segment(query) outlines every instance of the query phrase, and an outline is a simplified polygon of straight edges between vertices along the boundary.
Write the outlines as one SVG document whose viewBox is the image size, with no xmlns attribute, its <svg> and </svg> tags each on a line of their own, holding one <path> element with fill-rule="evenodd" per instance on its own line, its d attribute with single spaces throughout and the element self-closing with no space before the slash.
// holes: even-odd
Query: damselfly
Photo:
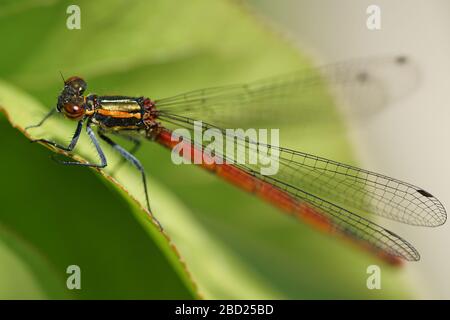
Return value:
<svg viewBox="0 0 450 320">
<path fill-rule="evenodd" d="M 78 124 L 70 144 L 66 146 L 44 139 L 33 140 L 70 153 L 75 147 L 84 125 L 100 159 L 100 163 L 85 163 L 57 160 L 63 164 L 105 168 L 108 163 L 97 136 L 118 152 L 141 172 L 147 207 L 151 215 L 145 172 L 140 162 L 134 155 L 141 138 L 152 140 L 172 150 L 180 142 L 188 152 L 182 156 L 200 155 L 204 159 L 211 160 L 212 155 L 205 152 L 206 144 L 197 144 L 188 139 L 177 141 L 172 134 L 172 129 L 183 128 L 193 132 L 195 120 L 202 120 L 202 131 L 214 128 L 225 134 L 224 128 L 235 128 L 250 123 L 256 118 L 273 120 L 284 110 L 281 106 L 294 108 L 314 102 L 304 98 L 326 78 L 330 83 L 345 87 L 359 85 L 375 84 L 376 72 L 382 70 L 383 64 L 364 61 L 337 64 L 318 69 L 310 69 L 245 85 L 236 85 L 198 90 L 163 99 L 152 100 L 144 97 L 85 95 L 87 84 L 81 77 L 72 77 L 64 81 L 64 87 L 58 98 L 56 108 L 50 111 L 39 123 L 28 128 L 40 126 L 53 114 L 61 113 Z M 244 137 L 237 137 L 236 141 L 246 152 L 257 145 L 279 152 L 279 172 L 271 176 L 262 175 L 258 164 L 231 164 L 226 162 L 206 161 L 201 166 L 241 188 L 258 196 L 291 214 L 322 229 L 343 235 L 386 258 L 396 262 L 399 257 L 409 260 L 419 260 L 419 254 L 413 246 L 399 236 L 366 218 L 365 213 L 371 213 L 411 225 L 438 226 L 446 222 L 446 212 L 439 200 L 423 189 L 402 181 L 379 174 L 306 153 L 260 143 Z M 129 151 L 112 140 L 114 136 L 123 137 L 135 143 L 135 148 Z M 397 57 L 387 61 L 397 67 L 407 64 L 406 57 Z M 227 153 L 215 153 L 213 159 L 227 159 Z M 396 98 L 396 94 L 382 98 Z M 97 135 L 92 128 L 97 126 Z M 156 223 L 161 226 L 152 215 Z"/>
</svg>

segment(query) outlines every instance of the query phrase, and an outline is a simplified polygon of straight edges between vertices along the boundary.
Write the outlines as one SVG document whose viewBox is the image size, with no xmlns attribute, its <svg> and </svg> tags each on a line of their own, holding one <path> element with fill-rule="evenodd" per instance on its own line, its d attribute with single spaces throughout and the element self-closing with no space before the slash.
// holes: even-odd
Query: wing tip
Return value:
<svg viewBox="0 0 450 320">
<path fill-rule="evenodd" d="M 422 189 L 417 188 L 416 192 L 425 197 L 429 199 L 433 202 L 433 209 L 434 215 L 423 221 L 423 225 L 431 227 L 437 227 L 442 225 L 446 223 L 447 219 L 447 215 L 445 207 L 442 204 L 437 198 L 427 191 L 423 189 Z"/>
</svg>

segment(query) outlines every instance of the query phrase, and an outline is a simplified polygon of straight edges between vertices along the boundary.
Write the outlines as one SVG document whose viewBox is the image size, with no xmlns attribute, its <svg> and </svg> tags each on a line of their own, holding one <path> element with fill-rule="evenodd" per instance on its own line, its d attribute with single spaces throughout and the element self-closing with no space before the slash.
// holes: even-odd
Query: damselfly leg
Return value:
<svg viewBox="0 0 450 320">
<path fill-rule="evenodd" d="M 37 139 L 30 141 L 33 142 L 41 142 L 62 150 L 68 152 L 72 151 L 75 147 L 77 143 L 80 136 L 83 124 L 83 120 L 80 120 L 77 125 L 76 131 L 75 132 L 70 143 L 67 147 L 61 145 L 55 142 L 44 139 Z M 43 123 L 45 119 L 44 117 L 44 120 L 40 122 Z"/>
<path fill-rule="evenodd" d="M 127 152 L 133 155 L 140 149 L 141 145 L 141 140 L 135 137 L 129 135 L 113 132 L 111 133 L 114 134 L 114 135 L 120 137 L 133 143 L 133 147 Z M 118 164 L 111 170 L 111 174 L 114 175 L 122 166 L 127 160 L 123 157 Z"/>
<path fill-rule="evenodd" d="M 123 160 L 127 161 L 133 165 L 134 167 L 138 169 L 141 174 L 143 184 L 147 207 L 150 213 L 152 218 L 157 224 L 161 231 L 163 230 L 162 226 L 158 220 L 155 217 L 152 212 L 150 205 L 145 171 L 140 161 L 129 151 L 128 151 L 109 138 L 106 133 L 99 129 L 98 133 L 100 138 L 107 143 L 122 156 Z M 140 143 L 134 145 L 137 149 L 140 145 Z M 133 140 L 134 142 L 138 141 L 137 139 Z"/>
<path fill-rule="evenodd" d="M 53 109 L 47 113 L 41 121 L 34 125 L 32 125 L 25 127 L 25 131 L 29 130 L 28 129 L 40 127 L 44 122 L 52 116 L 57 113 L 57 109 Z"/>
</svg>

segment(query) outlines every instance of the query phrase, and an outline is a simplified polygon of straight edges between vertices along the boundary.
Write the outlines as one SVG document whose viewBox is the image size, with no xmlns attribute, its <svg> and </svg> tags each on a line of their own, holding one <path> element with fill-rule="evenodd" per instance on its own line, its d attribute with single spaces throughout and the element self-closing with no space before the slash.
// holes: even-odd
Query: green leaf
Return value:
<svg viewBox="0 0 450 320">
<path fill-rule="evenodd" d="M 54 271 L 53 267 L 46 259 L 32 244 L 27 243 L 9 230 L 3 226 L 0 226 L 0 259 L 2 262 L 0 266 L 1 283 L 0 290 L 0 299 L 40 299 L 70 297 L 62 281 Z"/>
<path fill-rule="evenodd" d="M 383 263 L 359 249 L 320 233 L 288 217 L 261 201 L 192 166 L 174 166 L 170 160 L 170 153 L 150 142 L 137 154 L 146 168 L 153 211 L 165 229 L 166 235 L 161 234 L 142 209 L 144 195 L 138 173 L 130 166 L 123 167 L 107 180 L 119 158 L 105 147 L 110 166 L 101 175 L 85 168 L 62 168 L 46 158 L 47 152 L 37 145 L 30 145 L 2 125 L 2 141 L 19 149 L 7 161 L 3 175 L 2 192 L 9 197 L 7 214 L 1 220 L 47 254 L 63 276 L 68 264 L 81 264 L 88 282 L 79 293 L 70 292 L 75 298 L 144 297 L 265 298 L 347 298 L 406 297 L 408 290 L 401 270 L 383 265 L 383 290 L 375 292 L 366 289 L 367 265 Z M 37 122 L 54 103 L 62 84 L 58 73 L 83 76 L 89 83 L 88 91 L 103 94 L 143 95 L 158 98 L 198 88 L 248 81 L 310 66 L 311 62 L 242 8 L 229 1 L 192 0 L 186 2 L 159 0 L 151 1 L 79 1 L 82 17 L 81 30 L 68 30 L 65 26 L 67 2 L 36 3 L 15 1 L 3 6 L 0 11 L 0 35 L 4 44 L 0 54 L 0 103 L 13 125 L 20 129 Z M 353 161 L 344 126 L 332 102 L 327 100 L 306 117 L 312 120 L 297 127 L 281 128 L 282 139 L 289 146 L 343 161 Z M 67 143 L 74 129 L 74 122 L 56 117 L 41 128 L 30 131 L 33 138 L 42 137 Z M 74 152 L 78 160 L 98 161 L 92 147 L 84 136 Z M 328 117 L 334 121 L 314 121 L 315 117 Z M 15 30 L 13 38 L 6 30 Z M 30 201 L 20 201 L 25 195 Z"/>
</svg>

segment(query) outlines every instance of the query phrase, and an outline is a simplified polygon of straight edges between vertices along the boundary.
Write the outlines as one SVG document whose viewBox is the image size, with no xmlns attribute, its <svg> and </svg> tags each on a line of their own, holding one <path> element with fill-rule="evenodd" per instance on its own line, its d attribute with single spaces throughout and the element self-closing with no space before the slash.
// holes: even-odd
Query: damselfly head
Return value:
<svg viewBox="0 0 450 320">
<path fill-rule="evenodd" d="M 67 118 L 75 120 L 80 120 L 85 114 L 86 109 L 85 106 L 85 99 L 83 94 L 87 86 L 86 82 L 82 78 L 78 77 L 70 77 L 69 79 L 65 80 L 64 87 L 58 98 L 57 107 L 58 112 L 62 112 Z"/>
</svg>

